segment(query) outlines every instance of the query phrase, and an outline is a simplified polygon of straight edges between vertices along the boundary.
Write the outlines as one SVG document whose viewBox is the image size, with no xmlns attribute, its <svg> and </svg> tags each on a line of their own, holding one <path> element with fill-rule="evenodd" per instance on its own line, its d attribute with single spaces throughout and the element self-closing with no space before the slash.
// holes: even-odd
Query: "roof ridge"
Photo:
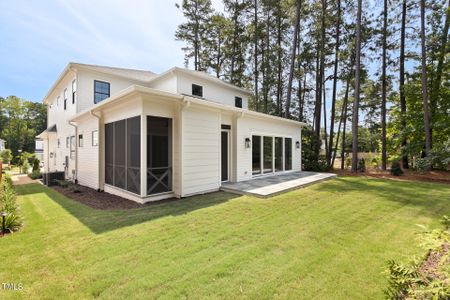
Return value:
<svg viewBox="0 0 450 300">
<path fill-rule="evenodd" d="M 95 67 L 113 69 L 118 70 L 122 70 L 140 72 L 144 72 L 153 74 L 157 74 L 149 70 L 137 69 L 133 68 L 117 67 L 110 66 L 104 65 L 90 64 L 74 62 L 70 62 L 71 65 L 76 65 L 88 67 Z"/>
</svg>

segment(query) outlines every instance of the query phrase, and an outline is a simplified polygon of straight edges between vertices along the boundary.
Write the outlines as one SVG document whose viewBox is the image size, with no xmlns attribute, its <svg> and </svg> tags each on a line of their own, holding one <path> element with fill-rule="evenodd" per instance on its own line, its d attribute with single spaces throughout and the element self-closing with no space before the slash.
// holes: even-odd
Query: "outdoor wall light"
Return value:
<svg viewBox="0 0 450 300">
<path fill-rule="evenodd" d="M 250 138 L 246 137 L 248 138 L 245 138 L 245 148 L 249 149 L 251 146 L 251 142 Z"/>
<path fill-rule="evenodd" d="M 300 142 L 298 141 L 296 141 L 296 149 L 300 149 Z"/>
<path fill-rule="evenodd" d="M 1 212 L 2 220 L 2 235 L 6 234 L 5 233 L 5 219 L 6 215 L 7 215 L 5 211 L 3 211 Z"/>
</svg>

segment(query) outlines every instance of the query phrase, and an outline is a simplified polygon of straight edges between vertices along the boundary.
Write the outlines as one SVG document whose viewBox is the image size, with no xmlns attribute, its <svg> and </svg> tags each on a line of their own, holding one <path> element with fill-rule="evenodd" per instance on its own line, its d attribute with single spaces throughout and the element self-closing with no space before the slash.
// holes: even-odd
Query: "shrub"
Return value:
<svg viewBox="0 0 450 300">
<path fill-rule="evenodd" d="M 28 175 L 31 179 L 35 180 L 41 178 L 42 176 L 39 170 L 39 169 L 37 170 L 33 170 L 33 172 Z"/>
<path fill-rule="evenodd" d="M 362 158 L 358 160 L 358 164 L 357 168 L 359 172 L 365 172 L 366 170 L 365 164 L 365 160 L 366 159 Z"/>
<path fill-rule="evenodd" d="M 75 184 L 71 184 L 69 187 L 70 191 L 72 191 L 74 193 L 81 193 L 81 190 L 79 185 Z"/>
<path fill-rule="evenodd" d="M 17 230 L 22 226 L 22 221 L 20 216 L 18 207 L 16 201 L 16 194 L 12 185 L 11 179 L 5 175 L 0 184 L 0 187 L 2 192 L 0 195 L 0 209 L 2 212 L 6 212 L 5 221 L 5 232 L 12 232 Z"/>
<path fill-rule="evenodd" d="M 40 173 L 40 163 L 39 159 L 36 158 L 35 160 L 34 158 L 32 171 L 34 172 L 39 171 Z"/>
<path fill-rule="evenodd" d="M 426 157 L 424 158 L 420 158 L 416 159 L 414 165 L 414 169 L 420 172 L 423 172 L 431 170 L 432 164 L 431 159 Z"/>
<path fill-rule="evenodd" d="M 444 170 L 446 171 L 450 164 L 450 137 L 448 140 L 442 143 L 438 143 L 434 144 L 430 154 L 430 158 L 432 165 L 433 168 Z"/>
<path fill-rule="evenodd" d="M 377 169 L 379 166 L 379 159 L 377 157 L 373 157 L 371 161 L 371 164 L 373 168 Z"/>
<path fill-rule="evenodd" d="M 351 168 L 352 162 L 352 161 L 351 157 L 347 157 L 345 160 L 345 167 L 347 170 L 350 166 Z"/>
<path fill-rule="evenodd" d="M 65 188 L 69 187 L 70 184 L 71 183 L 65 180 L 55 180 L 57 184 L 63 188 Z"/>
<path fill-rule="evenodd" d="M 10 149 L 5 149 L 0 152 L 0 158 L 1 158 L 3 162 L 9 164 L 11 162 L 12 158 L 13 158 L 12 153 Z"/>
<path fill-rule="evenodd" d="M 403 174 L 403 170 L 401 169 L 400 162 L 399 160 L 393 160 L 391 166 L 390 173 L 395 176 L 401 176 Z"/>
</svg>

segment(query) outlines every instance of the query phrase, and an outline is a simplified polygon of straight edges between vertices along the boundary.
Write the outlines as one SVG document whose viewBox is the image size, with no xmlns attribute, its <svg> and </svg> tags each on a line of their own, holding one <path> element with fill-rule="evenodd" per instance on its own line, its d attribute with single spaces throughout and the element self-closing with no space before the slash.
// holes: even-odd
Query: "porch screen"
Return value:
<svg viewBox="0 0 450 300">
<path fill-rule="evenodd" d="M 140 116 L 105 124 L 105 183 L 109 184 L 128 191 L 138 194 L 140 193 Z"/>
</svg>

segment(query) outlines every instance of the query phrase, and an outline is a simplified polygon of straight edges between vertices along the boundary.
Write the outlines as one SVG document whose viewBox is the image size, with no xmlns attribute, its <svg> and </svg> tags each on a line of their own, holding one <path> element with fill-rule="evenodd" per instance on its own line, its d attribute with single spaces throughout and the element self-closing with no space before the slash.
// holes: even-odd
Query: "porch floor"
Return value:
<svg viewBox="0 0 450 300">
<path fill-rule="evenodd" d="M 221 190 L 233 193 L 250 195 L 262 198 L 267 198 L 289 191 L 296 189 L 322 181 L 334 178 L 338 175 L 335 174 L 300 171 L 290 173 L 273 175 L 271 176 L 258 177 L 250 180 L 239 182 L 230 182 L 222 183 Z"/>
</svg>

